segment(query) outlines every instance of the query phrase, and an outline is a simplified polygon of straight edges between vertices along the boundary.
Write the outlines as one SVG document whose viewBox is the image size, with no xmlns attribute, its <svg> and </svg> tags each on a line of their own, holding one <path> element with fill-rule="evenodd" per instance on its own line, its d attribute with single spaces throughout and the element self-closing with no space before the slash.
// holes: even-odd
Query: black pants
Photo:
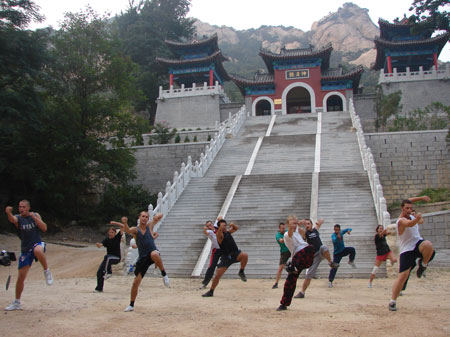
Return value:
<svg viewBox="0 0 450 337">
<path fill-rule="evenodd" d="M 355 249 L 352 247 L 345 247 L 343 251 L 337 254 L 334 254 L 333 258 L 333 262 L 337 263 L 339 264 L 342 258 L 348 255 L 349 255 L 349 261 L 354 261 L 356 253 Z M 337 268 L 333 268 L 330 270 L 329 277 L 329 282 L 333 282 L 336 274 L 337 272 Z"/>
<path fill-rule="evenodd" d="M 203 279 L 202 284 L 206 286 L 209 283 L 213 276 L 217 265 L 222 254 L 220 249 L 213 248 L 212 253 L 211 251 L 210 263 L 208 268 L 205 274 L 204 281 Z"/>
<path fill-rule="evenodd" d="M 97 274 L 97 286 L 94 290 L 103 291 L 104 279 L 104 275 L 105 277 L 106 273 L 110 274 L 112 273 L 111 266 L 120 262 L 120 257 L 115 256 L 111 255 L 105 255 L 103 260 L 98 269 Z"/>
</svg>

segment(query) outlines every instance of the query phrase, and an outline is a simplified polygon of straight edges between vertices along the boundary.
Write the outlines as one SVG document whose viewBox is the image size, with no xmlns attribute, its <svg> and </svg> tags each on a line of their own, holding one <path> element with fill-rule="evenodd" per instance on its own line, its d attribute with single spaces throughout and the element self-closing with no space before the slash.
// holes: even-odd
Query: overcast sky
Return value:
<svg viewBox="0 0 450 337">
<path fill-rule="evenodd" d="M 263 25 L 270 25 L 275 26 L 280 25 L 296 27 L 304 31 L 309 31 L 313 22 L 319 20 L 331 12 L 335 12 L 346 1 L 332 0 L 315 0 L 311 1 L 293 0 L 192 0 L 191 10 L 188 16 L 197 18 L 209 24 L 229 26 L 239 30 L 259 27 Z M 72 1 L 62 0 L 34 0 L 41 8 L 41 13 L 45 15 L 47 21 L 38 25 L 32 25 L 32 28 L 47 26 L 51 25 L 57 29 L 58 22 L 62 20 L 66 11 L 77 12 L 88 4 L 99 13 L 108 12 L 112 15 L 119 14 L 122 10 L 125 11 L 128 6 L 129 0 L 76 0 Z M 414 0 L 354 0 L 352 2 L 363 8 L 369 9 L 368 14 L 376 25 L 379 17 L 391 21 L 397 17 L 403 17 L 404 12 L 409 15 L 408 9 Z M 441 61 L 450 61 L 450 47 L 448 42 L 440 56 Z"/>
</svg>

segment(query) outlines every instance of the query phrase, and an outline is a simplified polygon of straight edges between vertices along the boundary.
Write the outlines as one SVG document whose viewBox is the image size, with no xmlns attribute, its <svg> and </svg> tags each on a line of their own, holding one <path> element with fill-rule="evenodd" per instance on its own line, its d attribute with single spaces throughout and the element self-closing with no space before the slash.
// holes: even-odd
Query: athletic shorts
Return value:
<svg viewBox="0 0 450 337">
<path fill-rule="evenodd" d="M 223 254 L 217 267 L 218 268 L 225 267 L 227 268 L 233 264 L 237 262 L 237 258 L 241 252 L 241 250 L 238 250 L 233 252 L 228 255 Z"/>
<path fill-rule="evenodd" d="M 407 270 L 411 268 L 412 270 L 416 265 L 416 259 L 418 258 L 422 258 L 422 254 L 420 253 L 419 248 L 420 244 L 425 240 L 419 240 L 416 244 L 414 250 L 401 253 L 400 256 L 399 271 L 400 273 Z"/>
<path fill-rule="evenodd" d="M 284 252 L 280 253 L 280 256 L 279 265 L 285 265 L 289 258 L 290 258 L 291 254 L 288 250 L 287 252 Z"/>
<path fill-rule="evenodd" d="M 136 263 L 134 272 L 135 276 L 138 276 L 140 273 L 142 277 L 144 277 L 148 269 L 154 262 L 151 258 L 149 253 L 149 255 L 139 258 Z"/>
<path fill-rule="evenodd" d="M 383 255 L 377 255 L 376 257 L 376 261 L 386 261 L 391 252 L 390 250 L 389 252 Z"/>
<path fill-rule="evenodd" d="M 307 279 L 311 279 L 314 277 L 321 262 L 325 257 L 323 255 L 325 251 L 329 251 L 327 247 L 324 245 L 322 245 L 319 250 L 320 251 L 315 252 L 314 257 L 314 259 L 312 265 L 307 269 L 305 278 Z"/>
<path fill-rule="evenodd" d="M 42 246 L 44 249 L 44 253 L 46 250 L 46 244 L 43 242 L 38 242 L 33 245 L 33 248 L 26 252 L 21 254 L 19 259 L 18 268 L 19 269 L 26 266 L 31 266 L 33 262 L 33 260 L 37 261 L 37 259 L 35 255 L 34 254 L 34 249 L 38 246 Z"/>
</svg>

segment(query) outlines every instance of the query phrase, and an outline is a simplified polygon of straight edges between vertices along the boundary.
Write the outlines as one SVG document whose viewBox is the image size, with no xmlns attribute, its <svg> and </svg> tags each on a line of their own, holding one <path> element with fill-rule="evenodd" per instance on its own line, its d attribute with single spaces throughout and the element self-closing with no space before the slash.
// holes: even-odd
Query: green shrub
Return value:
<svg viewBox="0 0 450 337">
<path fill-rule="evenodd" d="M 184 140 L 185 143 L 189 143 L 190 141 L 189 136 L 188 138 L 187 134 Z"/>
<path fill-rule="evenodd" d="M 211 141 L 212 138 L 210 134 L 209 133 L 207 140 L 207 141 Z"/>
<path fill-rule="evenodd" d="M 181 138 L 179 134 L 177 134 L 174 141 L 176 143 L 180 143 L 181 139 Z"/>
<path fill-rule="evenodd" d="M 198 142 L 197 135 L 195 135 L 193 141 L 194 142 Z"/>
</svg>

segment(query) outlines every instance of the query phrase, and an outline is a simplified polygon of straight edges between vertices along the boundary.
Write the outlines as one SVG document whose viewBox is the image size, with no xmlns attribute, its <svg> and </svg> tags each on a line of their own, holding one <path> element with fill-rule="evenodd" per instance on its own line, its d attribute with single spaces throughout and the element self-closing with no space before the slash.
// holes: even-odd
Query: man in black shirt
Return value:
<svg viewBox="0 0 450 337">
<path fill-rule="evenodd" d="M 220 279 L 228 268 L 228 267 L 234 263 L 240 262 L 241 266 L 240 270 L 238 274 L 242 281 L 246 282 L 247 281 L 244 270 L 248 260 L 248 255 L 239 250 L 231 234 L 238 230 L 240 228 L 233 223 L 230 223 L 230 228 L 228 231 L 226 220 L 222 219 L 218 221 L 218 229 L 216 233 L 216 237 L 222 253 L 220 262 L 217 267 L 216 273 L 209 291 L 202 295 L 204 297 L 212 297 Z"/>
<path fill-rule="evenodd" d="M 329 266 L 332 268 L 338 268 L 339 264 L 332 261 L 328 248 L 323 244 L 320 238 L 319 230 L 325 219 L 319 219 L 313 228 L 312 221 L 309 219 L 302 219 L 301 224 L 305 226 L 305 238 L 308 243 L 313 246 L 315 251 L 313 263 L 307 270 L 304 282 L 303 281 L 302 290 L 293 298 L 304 298 L 306 290 L 310 283 L 312 278 L 314 277 L 321 262 L 324 258 L 328 260 Z"/>
<path fill-rule="evenodd" d="M 108 232 L 108 235 L 101 243 L 97 242 L 96 245 L 99 249 L 103 246 L 107 248 L 107 253 L 104 258 L 98 269 L 97 274 L 97 287 L 95 288 L 95 292 L 102 292 L 103 290 L 104 280 L 110 277 L 112 273 L 111 265 L 119 263 L 121 258 L 120 245 L 121 238 L 123 233 L 123 229 L 122 228 L 116 233 L 115 227 L 111 227 Z"/>
</svg>

